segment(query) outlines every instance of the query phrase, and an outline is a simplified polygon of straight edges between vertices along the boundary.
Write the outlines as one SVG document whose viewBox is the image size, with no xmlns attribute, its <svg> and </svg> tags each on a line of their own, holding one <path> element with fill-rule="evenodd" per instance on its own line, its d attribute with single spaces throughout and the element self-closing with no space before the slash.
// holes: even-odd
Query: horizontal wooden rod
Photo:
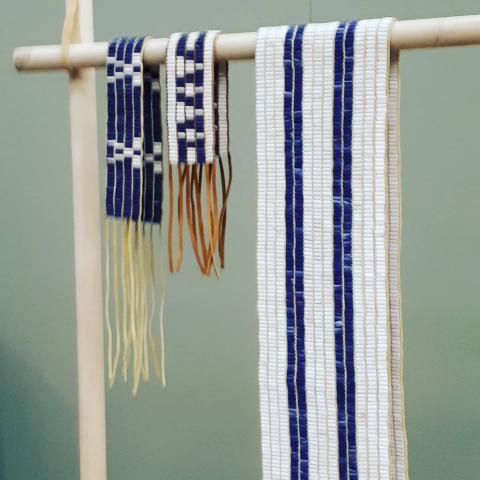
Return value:
<svg viewBox="0 0 480 480">
<path fill-rule="evenodd" d="M 480 45 L 480 15 L 463 16 L 399 21 L 394 22 L 391 28 L 391 48 L 397 50 L 406 50 L 476 45 Z M 19 47 L 14 50 L 13 59 L 16 69 L 21 72 L 53 71 L 62 69 L 60 45 Z M 216 58 L 220 60 L 244 60 L 253 59 L 255 55 L 256 31 L 245 33 L 223 34 L 216 39 Z M 98 43 L 75 44 L 71 46 L 69 56 L 71 65 L 78 68 L 87 67 L 105 67 L 108 47 L 108 42 L 96 42 Z M 164 63 L 168 38 L 150 39 L 145 45 L 144 62 L 148 64 L 157 64 Z"/>
</svg>

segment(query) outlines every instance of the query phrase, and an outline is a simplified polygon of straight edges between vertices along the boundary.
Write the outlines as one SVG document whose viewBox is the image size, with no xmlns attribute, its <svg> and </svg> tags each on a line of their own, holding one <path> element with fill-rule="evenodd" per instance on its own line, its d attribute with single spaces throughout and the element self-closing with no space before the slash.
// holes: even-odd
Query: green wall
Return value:
<svg viewBox="0 0 480 480">
<path fill-rule="evenodd" d="M 11 62 L 12 49 L 18 45 L 59 43 L 63 13 L 62 1 L 17 0 L 2 6 L 0 37 L 0 226 L 0 479 L 5 480 L 78 480 L 77 413 L 72 215 L 67 90 L 65 74 L 16 75 Z M 480 253 L 480 48 L 403 53 L 401 62 L 402 76 L 401 123 L 402 134 L 404 221 L 402 280 L 404 305 L 406 410 L 412 480 L 469 480 L 480 477 L 480 346 L 479 289 Z M 227 244 L 227 269 L 220 282 L 202 279 L 189 253 L 181 275 L 167 278 L 167 301 L 165 309 L 168 384 L 165 392 L 155 383 L 143 386 L 135 399 L 121 382 L 106 394 L 109 479 L 207 479 L 252 480 L 260 478 L 255 261 L 255 180 L 254 63 L 231 65 L 231 141 L 236 175 L 230 202 Z M 148 34 L 163 37 L 175 31 L 216 28 L 229 32 L 257 30 L 260 26 L 302 22 L 325 21 L 393 15 L 402 19 L 479 13 L 476 0 L 412 0 L 340 0 L 324 2 L 273 0 L 155 2 L 148 0 L 133 2 L 105 0 L 94 5 L 96 38 L 104 41 L 116 35 Z M 105 72 L 97 72 L 100 157 L 103 167 L 105 110 Z"/>
</svg>

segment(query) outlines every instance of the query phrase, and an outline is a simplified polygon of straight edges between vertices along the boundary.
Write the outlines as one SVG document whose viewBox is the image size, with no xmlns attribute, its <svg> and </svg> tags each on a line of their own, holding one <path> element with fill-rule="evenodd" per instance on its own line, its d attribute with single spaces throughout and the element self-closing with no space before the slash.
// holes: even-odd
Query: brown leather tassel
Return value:
<svg viewBox="0 0 480 480">
<path fill-rule="evenodd" d="M 170 273 L 174 273 L 173 258 L 173 226 L 174 204 L 173 179 L 173 171 L 172 166 L 169 162 L 169 215 L 168 238 L 168 249 L 169 269 Z"/>
<path fill-rule="evenodd" d="M 201 193 L 201 180 L 203 176 L 203 165 L 198 166 L 199 171 L 197 176 L 197 165 L 195 165 L 192 172 L 192 178 L 194 186 L 195 192 L 195 198 L 197 213 L 198 223 L 198 227 L 201 247 L 203 259 L 204 271 L 203 273 L 206 274 L 206 266 L 208 261 L 208 257 L 206 243 L 205 238 L 203 218 L 202 208 Z M 192 195 L 193 193 L 193 187 L 192 189 Z"/>
<path fill-rule="evenodd" d="M 216 163 L 213 163 L 212 168 L 212 180 L 211 184 L 213 197 L 213 216 L 214 238 L 214 245 L 213 249 L 215 252 L 217 245 L 218 239 L 219 225 L 218 197 L 217 192 L 217 188 Z"/>
<path fill-rule="evenodd" d="M 192 233 L 193 231 L 192 245 L 195 243 L 198 253 L 198 239 L 197 232 L 196 209 L 195 198 L 194 191 L 195 193 L 194 175 L 194 171 L 196 167 L 195 163 L 191 168 L 192 172 L 189 181 L 189 190 L 187 193 L 187 201 L 190 205 L 191 219 L 191 228 L 190 232 L 192 238 Z M 200 262 L 199 266 L 203 266 L 203 270 L 201 267 L 202 274 L 204 274 L 204 264 L 200 258 Z M 188 209 L 187 211 L 187 218 L 188 216 Z"/>
<path fill-rule="evenodd" d="M 212 266 L 218 279 L 219 275 L 215 260 L 216 237 L 216 233 L 218 230 L 218 224 L 216 225 L 215 217 L 218 222 L 218 205 L 216 205 L 216 186 L 212 180 L 217 177 L 213 173 L 215 169 L 215 163 L 206 165 L 206 171 L 205 173 L 207 193 L 207 222 L 209 233 L 209 259 L 207 264 L 206 273 L 209 276 Z M 213 200 L 213 209 L 212 206 L 212 196 Z"/>
<path fill-rule="evenodd" d="M 220 229 L 218 247 L 221 264 L 221 269 L 225 269 L 225 239 L 226 231 L 227 209 L 227 203 L 229 195 L 232 182 L 233 174 L 232 163 L 230 154 L 228 154 L 228 185 L 226 185 L 225 178 L 225 174 L 223 162 L 221 156 L 219 158 L 219 162 L 221 175 L 222 193 L 222 209 L 220 214 L 219 223 L 219 231 Z"/>
<path fill-rule="evenodd" d="M 187 217 L 187 222 L 190 234 L 192 245 L 193 250 L 198 264 L 202 274 L 204 274 L 205 268 L 201 260 L 199 255 L 197 238 L 196 231 L 196 223 L 194 218 L 195 214 L 194 202 L 194 198 L 191 193 L 190 166 L 188 163 L 185 167 L 186 205 Z"/>
<path fill-rule="evenodd" d="M 177 257 L 176 272 L 178 273 L 180 269 L 183 257 L 183 189 L 185 177 L 185 166 L 182 172 L 182 168 L 181 164 L 178 164 L 179 193 L 178 194 L 178 246 Z"/>
<path fill-rule="evenodd" d="M 218 249 L 220 261 L 220 266 L 222 270 L 224 267 L 224 243 L 222 240 L 222 229 L 223 225 L 222 224 L 223 214 L 225 209 L 226 189 L 225 172 L 221 156 L 219 156 L 219 162 L 221 183 L 222 199 L 222 207 L 219 219 L 219 236 Z"/>
</svg>

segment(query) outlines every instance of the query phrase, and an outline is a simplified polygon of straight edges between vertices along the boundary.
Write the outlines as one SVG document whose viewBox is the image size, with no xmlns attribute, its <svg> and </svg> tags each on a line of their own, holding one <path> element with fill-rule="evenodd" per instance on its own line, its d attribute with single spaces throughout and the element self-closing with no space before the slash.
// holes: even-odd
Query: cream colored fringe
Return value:
<svg viewBox="0 0 480 480">
<path fill-rule="evenodd" d="M 155 259 L 154 225 L 146 226 L 140 222 L 124 219 L 120 221 L 121 236 L 120 249 L 118 242 L 118 223 L 113 219 L 105 218 L 105 260 L 106 264 L 105 281 L 105 315 L 107 331 L 107 355 L 109 388 L 114 385 L 121 354 L 123 353 L 122 376 L 126 383 L 130 368 L 133 375 L 133 395 L 137 393 L 141 379 L 148 382 L 150 375 L 150 355 L 152 359 L 156 374 L 161 380 L 162 386 L 165 387 L 165 357 L 163 323 L 164 291 L 164 273 L 160 234 L 162 229 L 158 226 L 159 238 L 158 274 Z M 110 274 L 113 273 L 113 294 L 115 318 L 114 329 L 112 326 L 110 317 L 111 283 Z M 159 320 L 158 348 L 155 338 L 154 318 Z M 110 250 L 110 228 L 112 232 L 112 253 Z M 114 265 L 111 273 L 110 262 Z M 159 303 L 155 300 L 159 293 Z M 113 257 L 111 262 L 110 253 Z"/>
</svg>

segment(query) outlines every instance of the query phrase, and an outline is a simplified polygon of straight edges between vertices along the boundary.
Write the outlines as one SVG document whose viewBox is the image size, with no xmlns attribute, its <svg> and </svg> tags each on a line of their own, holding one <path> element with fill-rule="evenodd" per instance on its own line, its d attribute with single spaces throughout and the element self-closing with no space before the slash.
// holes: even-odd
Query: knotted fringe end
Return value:
<svg viewBox="0 0 480 480">
<path fill-rule="evenodd" d="M 144 37 L 117 38 L 109 44 L 107 63 L 107 174 L 105 222 L 105 250 L 106 264 L 105 313 L 107 329 L 107 355 L 109 386 L 113 387 L 122 356 L 122 375 L 126 383 L 130 366 L 133 377 L 133 394 L 137 393 L 141 377 L 148 382 L 150 375 L 150 357 L 152 358 L 156 373 L 165 387 L 165 364 L 163 326 L 163 312 L 164 294 L 162 252 L 160 240 L 163 190 L 162 137 L 160 111 L 160 91 L 159 72 L 144 68 L 142 60 L 143 51 L 146 41 Z M 113 263 L 113 304 L 115 315 L 115 336 L 112 329 L 110 318 L 111 274 L 109 263 Z M 154 319 L 157 315 L 159 319 L 159 349 L 155 340 Z M 155 258 L 158 249 L 159 267 L 158 274 Z M 158 241 L 154 231 L 158 225 Z M 110 246 L 110 231 L 112 235 Z"/>
<path fill-rule="evenodd" d="M 389 32 L 392 18 L 365 21 L 264 28 L 258 31 L 256 53 L 258 193 L 258 242 L 257 246 L 259 345 L 259 377 L 263 476 L 264 480 L 349 479 L 407 480 L 407 446 L 404 423 L 401 312 L 399 265 L 401 221 L 398 122 L 398 54 L 390 54 Z"/>
<path fill-rule="evenodd" d="M 215 256 L 218 250 L 221 269 L 225 264 L 225 242 L 227 202 L 232 181 L 232 164 L 229 151 L 228 124 L 228 66 L 226 62 L 214 64 L 214 44 L 219 31 L 176 33 L 170 36 L 167 48 L 167 121 L 169 152 L 169 195 L 170 199 L 168 243 L 169 268 L 171 273 L 179 272 L 183 257 L 183 226 L 185 214 L 194 256 L 203 275 L 209 276 L 212 270 L 219 277 Z M 173 235 L 175 220 L 174 168 L 177 170 L 177 257 L 175 262 Z M 225 159 L 228 159 L 228 180 L 225 165 Z M 220 179 L 217 174 L 217 164 L 220 171 Z M 219 195 L 222 199 L 219 208 Z"/>
</svg>

